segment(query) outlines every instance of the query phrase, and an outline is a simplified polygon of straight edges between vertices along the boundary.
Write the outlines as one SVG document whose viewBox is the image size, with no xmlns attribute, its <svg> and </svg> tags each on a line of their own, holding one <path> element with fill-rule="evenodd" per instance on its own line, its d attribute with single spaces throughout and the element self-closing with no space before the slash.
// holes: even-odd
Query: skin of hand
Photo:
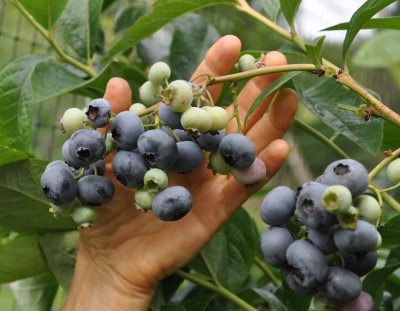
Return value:
<svg viewBox="0 0 400 311">
<path fill-rule="evenodd" d="M 253 143 L 256 149 L 257 156 L 263 160 L 267 169 L 267 176 L 257 186 L 247 187 L 237 182 L 232 176 L 215 175 L 207 168 L 207 160 L 197 169 L 191 173 L 182 175 L 169 174 L 169 186 L 181 185 L 188 189 L 194 199 L 191 211 L 183 218 L 174 222 L 165 222 L 157 219 L 151 211 L 145 213 L 137 209 L 134 202 L 134 190 L 127 188 L 117 181 L 111 169 L 111 160 L 107 160 L 106 176 L 114 182 L 116 189 L 114 199 L 106 205 L 98 207 L 98 217 L 91 228 L 81 230 L 75 273 L 63 311 L 117 310 L 122 311 L 127 310 L 144 311 L 148 309 L 153 295 L 160 281 L 186 265 L 199 253 L 217 231 L 223 227 L 239 207 L 254 193 L 268 182 L 278 171 L 288 155 L 289 147 L 281 138 L 292 124 L 299 100 L 297 95 L 292 89 L 285 89 L 280 91 L 272 105 L 270 103 L 275 93 L 268 97 L 251 116 L 242 131 Z M 214 77 L 226 75 L 234 65 L 241 49 L 239 38 L 229 35 L 222 38 L 213 45 L 192 77 L 196 77 L 203 73 L 207 73 Z M 243 121 L 247 111 L 260 93 L 280 75 L 272 74 L 253 78 L 243 87 L 238 96 L 240 118 Z M 104 97 L 111 103 L 112 111 L 116 114 L 129 108 L 131 104 L 131 91 L 126 81 L 119 78 L 112 78 L 108 83 Z M 265 66 L 282 65 L 286 64 L 286 58 L 280 52 L 269 52 L 264 59 Z M 222 84 L 207 87 L 216 102 L 222 88 Z M 227 127 L 227 134 L 237 132 L 236 120 L 234 118 Z M 230 106 L 227 110 L 231 116 L 234 108 Z M 201 77 L 196 82 L 201 82 Z"/>
</svg>

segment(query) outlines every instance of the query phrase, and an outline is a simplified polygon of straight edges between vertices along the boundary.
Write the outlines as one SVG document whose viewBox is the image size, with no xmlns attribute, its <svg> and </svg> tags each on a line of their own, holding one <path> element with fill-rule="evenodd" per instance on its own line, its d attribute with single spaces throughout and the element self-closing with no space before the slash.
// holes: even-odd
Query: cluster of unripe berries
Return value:
<svg viewBox="0 0 400 311">
<path fill-rule="evenodd" d="M 261 249 L 266 262 L 272 266 L 282 270 L 283 278 L 294 291 L 305 296 L 314 296 L 314 310 L 352 310 L 365 311 L 373 309 L 373 299 L 366 293 L 362 292 L 362 284 L 360 278 L 372 270 L 376 265 L 378 257 L 376 250 L 381 246 L 381 238 L 376 228 L 381 216 L 381 207 L 375 198 L 364 193 L 369 185 L 369 177 L 366 168 L 355 160 L 345 159 L 331 163 L 317 180 L 304 183 L 298 189 L 297 193 L 285 186 L 276 187 L 266 195 L 261 204 L 260 213 L 262 220 L 270 226 L 261 235 Z"/>
<path fill-rule="evenodd" d="M 128 188 L 136 189 L 135 196 L 136 206 L 145 211 L 152 210 L 159 219 L 167 221 L 178 220 L 187 214 L 192 206 L 192 195 L 183 185 L 168 187 L 168 172 L 185 174 L 193 171 L 202 164 L 204 157 L 208 157 L 208 167 L 215 174 L 232 174 L 237 181 L 247 185 L 257 184 L 266 174 L 265 164 L 256 157 L 255 149 L 251 141 L 243 135 L 237 133 L 225 135 L 225 129 L 231 119 L 225 109 L 214 105 L 206 89 L 188 81 L 178 80 L 168 83 L 171 72 L 167 64 L 160 62 L 153 64 L 148 73 L 149 80 L 142 85 L 139 91 L 142 102 L 133 104 L 128 111 L 113 114 L 109 103 L 104 99 L 95 99 L 83 110 L 76 108 L 68 109 L 60 120 L 60 129 L 71 137 L 62 146 L 62 155 L 66 161 L 53 161 L 47 167 L 41 178 L 41 185 L 45 196 L 52 204 L 51 210 L 56 217 L 72 215 L 73 219 L 82 227 L 90 226 L 97 215 L 96 207 L 109 202 L 113 198 L 115 190 L 112 181 L 100 175 L 104 172 L 104 158 L 112 155 L 112 169 L 118 181 Z M 96 128 L 106 128 L 104 137 Z"/>
</svg>

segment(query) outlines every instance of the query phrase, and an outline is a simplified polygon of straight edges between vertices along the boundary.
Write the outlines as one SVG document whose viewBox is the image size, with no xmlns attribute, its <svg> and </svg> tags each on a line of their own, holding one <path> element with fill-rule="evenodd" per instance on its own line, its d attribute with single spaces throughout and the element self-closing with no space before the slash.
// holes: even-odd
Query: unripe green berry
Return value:
<svg viewBox="0 0 400 311">
<path fill-rule="evenodd" d="M 149 107 L 161 101 L 161 98 L 162 86 L 153 84 L 149 81 L 147 81 L 140 87 L 139 94 L 142 101 L 145 106 Z"/>
<path fill-rule="evenodd" d="M 257 62 L 255 58 L 251 55 L 249 54 L 245 54 L 241 56 L 238 61 L 238 68 L 240 72 L 242 72 L 252 70 L 257 68 Z"/>
<path fill-rule="evenodd" d="M 338 311 L 341 304 L 341 302 L 333 301 L 335 300 L 330 300 L 326 298 L 321 294 L 318 294 L 314 297 L 313 302 L 315 310 L 316 311 Z"/>
<path fill-rule="evenodd" d="M 113 138 L 111 134 L 112 133 L 108 133 L 106 137 L 105 143 L 106 145 L 105 157 L 106 156 L 113 150 L 116 150 L 118 148 L 118 144 Z"/>
<path fill-rule="evenodd" d="M 230 118 L 228 113 L 224 108 L 217 106 L 205 106 L 200 109 L 206 110 L 211 116 L 212 120 L 212 124 L 209 130 L 210 131 L 216 131 L 221 130 L 226 128 L 229 122 Z"/>
<path fill-rule="evenodd" d="M 399 183 L 400 181 L 400 158 L 398 158 L 390 162 L 390 163 L 387 168 L 387 176 L 389 181 L 394 185 Z"/>
<path fill-rule="evenodd" d="M 227 164 L 221 156 L 218 149 L 214 151 L 209 154 L 209 162 L 207 168 L 212 170 L 213 174 L 216 175 L 217 173 L 223 175 L 227 175 L 232 172 L 232 167 Z"/>
<path fill-rule="evenodd" d="M 75 208 L 72 214 L 72 217 L 75 222 L 79 225 L 78 228 L 83 228 L 92 227 L 92 222 L 96 219 L 98 214 L 96 208 L 91 206 L 80 206 Z"/>
<path fill-rule="evenodd" d="M 338 215 L 339 225 L 340 226 L 344 228 L 349 228 L 353 229 L 356 228 L 358 219 L 359 219 L 358 211 L 354 206 L 350 206 L 346 212 Z"/>
<path fill-rule="evenodd" d="M 379 232 L 377 231 L 376 230 L 377 236 L 377 242 L 373 249 L 369 251 L 372 252 L 377 251 L 382 245 L 382 238 Z"/>
<path fill-rule="evenodd" d="M 64 112 L 63 116 L 60 120 L 60 126 L 61 130 L 69 135 L 71 135 L 75 132 L 81 129 L 84 129 L 85 127 L 84 123 L 87 122 L 87 117 L 83 111 L 77 108 L 69 108 Z"/>
<path fill-rule="evenodd" d="M 152 203 L 156 193 L 151 193 L 148 191 L 142 188 L 143 189 L 137 189 L 135 193 L 135 200 L 137 208 L 142 210 L 145 212 L 152 209 Z"/>
<path fill-rule="evenodd" d="M 165 80 L 169 79 L 169 78 L 171 74 L 171 70 L 167 63 L 161 62 L 156 62 L 156 63 L 152 65 L 150 69 L 149 68 L 148 78 L 150 82 L 156 85 L 161 85 L 165 84 Z"/>
<path fill-rule="evenodd" d="M 141 112 L 147 109 L 148 107 L 141 103 L 133 103 L 129 109 L 129 111 L 136 114 L 137 115 Z M 146 115 L 139 118 L 141 119 L 143 124 L 148 124 L 148 122 L 151 117 L 151 115 Z"/>
<path fill-rule="evenodd" d="M 144 178 L 144 187 L 146 190 L 150 190 L 150 192 L 158 192 L 163 190 L 167 188 L 168 184 L 168 177 L 166 173 L 162 170 L 157 168 L 153 168 L 148 171 L 145 174 L 143 180 Z"/>
<path fill-rule="evenodd" d="M 212 118 L 210 114 L 204 109 L 195 107 L 191 107 L 182 114 L 181 119 L 181 123 L 185 130 L 187 130 L 189 134 L 193 134 L 193 135 L 197 136 L 201 133 L 207 132 L 210 128 L 212 124 Z"/>
<path fill-rule="evenodd" d="M 361 195 L 355 199 L 354 204 L 354 205 L 357 209 L 358 210 L 360 219 L 368 222 L 375 226 L 376 226 L 382 214 L 382 211 L 380 206 L 378 202 L 374 197 L 367 195 Z"/>
<path fill-rule="evenodd" d="M 53 213 L 55 218 L 66 217 L 67 217 L 71 216 L 74 209 L 75 209 L 75 205 L 73 201 L 72 203 L 69 204 L 64 206 L 59 206 L 52 203 L 50 203 L 51 207 L 50 207 L 49 211 Z"/>
<path fill-rule="evenodd" d="M 175 80 L 169 84 L 167 88 L 162 91 L 163 98 L 163 102 L 167 105 L 169 105 L 172 110 L 176 112 L 184 112 L 190 107 L 193 100 L 193 94 L 191 86 L 187 82 L 183 80 Z"/>
<path fill-rule="evenodd" d="M 350 191 L 347 187 L 340 185 L 333 185 L 328 187 L 325 191 L 323 195 L 323 200 L 322 204 L 325 209 L 329 212 L 335 214 L 343 214 L 348 210 L 352 203 L 352 195 Z"/>
</svg>

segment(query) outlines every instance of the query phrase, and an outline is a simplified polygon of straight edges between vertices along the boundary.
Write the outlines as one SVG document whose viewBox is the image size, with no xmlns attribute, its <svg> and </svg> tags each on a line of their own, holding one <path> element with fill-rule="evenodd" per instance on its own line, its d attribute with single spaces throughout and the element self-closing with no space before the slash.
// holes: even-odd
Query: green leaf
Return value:
<svg viewBox="0 0 400 311">
<path fill-rule="evenodd" d="M 30 158 L 28 154 L 21 151 L 4 146 L 0 146 L 0 167 L 5 165 L 27 159 Z"/>
<path fill-rule="evenodd" d="M 176 20 L 174 24 L 174 32 L 170 50 L 170 59 L 169 63 L 174 77 L 180 79 L 189 80 L 192 74 L 203 59 L 208 50 L 220 37 L 219 33 L 212 25 L 199 15 L 194 13 L 188 13 Z"/>
<path fill-rule="evenodd" d="M 49 267 L 44 259 L 38 243 L 37 236 L 24 236 L 0 246 L 0 283 L 7 283 L 26 278 L 43 274 L 49 273 Z"/>
<path fill-rule="evenodd" d="M 267 89 L 262 92 L 256 99 L 250 108 L 246 115 L 244 122 L 246 124 L 247 119 L 268 96 L 274 91 L 290 80 L 294 77 L 304 72 L 302 71 L 293 71 L 291 72 L 287 72 L 282 75 L 269 85 Z"/>
<path fill-rule="evenodd" d="M 269 304 L 270 308 L 274 309 L 278 311 L 288 311 L 287 309 L 279 299 L 273 294 L 272 293 L 262 289 L 254 288 L 252 290 L 265 300 Z"/>
<path fill-rule="evenodd" d="M 313 64 L 319 69 L 323 69 L 323 63 L 322 56 L 321 51 L 322 53 L 322 47 L 325 37 L 324 35 L 313 40 L 311 44 L 305 44 L 306 52 L 309 61 Z"/>
<path fill-rule="evenodd" d="M 64 39 L 80 57 L 87 59 L 92 56 L 98 39 L 100 16 L 102 5 L 102 0 L 69 0 L 64 10 L 58 20 L 56 24 Z"/>
<path fill-rule="evenodd" d="M 40 183 L 41 176 L 48 162 L 32 158 L 30 159 L 21 161 L 0 167 L 0 225 L 12 231 L 19 232 L 45 232 L 71 229 L 77 227 L 71 218 L 67 218 L 55 219 L 49 211 L 50 205 L 48 201 L 43 194 Z"/>
<path fill-rule="evenodd" d="M 121 39 L 109 51 L 108 58 L 136 44 L 145 38 L 150 36 L 169 22 L 182 15 L 185 13 L 197 10 L 208 6 L 220 4 L 228 4 L 235 5 L 237 0 L 188 0 L 184 1 L 180 0 L 157 0 L 153 5 L 153 10 L 151 14 L 140 17 Z"/>
<path fill-rule="evenodd" d="M 193 269 L 207 276 L 211 276 L 210 270 L 216 276 L 220 283 L 232 292 L 238 291 L 246 279 L 253 264 L 259 241 L 259 237 L 256 231 L 254 222 L 247 212 L 242 207 L 234 215 L 226 225 L 212 239 L 202 251 L 189 265 Z"/>
<path fill-rule="evenodd" d="M 163 298 L 163 291 L 161 283 L 157 288 L 155 293 L 152 298 L 149 309 L 152 311 L 160 311 Z"/>
<path fill-rule="evenodd" d="M 68 93 L 72 89 L 78 85 L 82 84 L 83 80 L 79 77 L 72 73 L 64 67 L 58 64 L 52 60 L 45 61 L 47 62 L 42 62 L 36 66 L 30 78 L 31 89 L 32 93 L 32 103 L 38 103 L 45 100 L 59 95 Z"/>
<path fill-rule="evenodd" d="M 389 122 L 385 121 L 384 124 L 384 130 L 383 139 L 380 150 L 385 151 L 390 149 L 392 150 L 396 150 L 400 145 L 400 141 L 399 128 Z"/>
<path fill-rule="evenodd" d="M 212 291 L 200 286 L 196 286 L 188 293 L 181 303 L 187 311 L 188 310 L 192 310 L 201 311 L 205 310 L 210 301 L 211 301 L 216 294 L 214 291 Z"/>
<path fill-rule="evenodd" d="M 280 1 L 278 0 L 260 0 L 262 6 L 268 18 L 274 22 L 276 22 L 280 12 L 281 12 L 281 8 Z"/>
<path fill-rule="evenodd" d="M 76 261 L 76 257 L 78 249 L 79 232 L 77 230 L 73 231 L 43 234 L 39 236 L 39 243 L 51 271 L 60 285 L 64 290 L 69 291 L 72 281 Z"/>
<path fill-rule="evenodd" d="M 0 114 L 0 140 L 2 145 L 23 151 L 29 151 L 30 145 L 32 121 L 31 93 L 30 86 L 30 77 L 36 65 L 49 57 L 45 55 L 30 54 L 22 57 L 12 62 L 3 69 L 0 73 L 0 101 L 1 105 Z"/>
<path fill-rule="evenodd" d="M 362 148 L 367 151 L 374 154 L 378 152 L 383 138 L 383 119 L 372 118 L 367 122 L 362 118 L 355 115 L 355 113 L 338 108 L 336 104 L 341 104 L 353 106 L 357 108 L 365 102 L 354 93 L 345 89 L 332 78 L 322 80 L 303 92 L 295 83 L 295 89 L 304 105 L 313 113 L 329 126 L 339 133 L 345 136 L 356 143 Z M 370 90 L 367 90 L 376 98 L 380 99 L 378 94 Z"/>
<path fill-rule="evenodd" d="M 400 245 L 400 215 L 399 215 L 392 218 L 384 225 L 379 227 L 378 230 L 381 235 L 382 239 L 382 247 L 386 247 L 394 245 Z"/>
<path fill-rule="evenodd" d="M 169 302 L 176 292 L 184 280 L 184 279 L 180 277 L 175 274 L 172 274 L 161 281 L 162 290 L 163 298 L 165 303 L 169 303 Z M 185 267 L 181 269 L 181 270 L 185 272 L 189 272 L 191 268 Z"/>
<path fill-rule="evenodd" d="M 182 306 L 178 305 L 169 305 L 167 306 L 161 306 L 161 311 L 186 311 L 186 308 Z"/>
<path fill-rule="evenodd" d="M 34 19 L 46 29 L 50 29 L 58 19 L 67 4 L 68 0 L 19 0 L 19 1 L 27 11 L 31 14 Z"/>
<path fill-rule="evenodd" d="M 365 278 L 363 282 L 363 290 L 369 294 L 374 298 L 379 294 L 379 290 L 381 286 L 390 275 L 396 270 L 400 267 L 400 262 L 398 258 L 400 257 L 400 247 L 395 247 L 397 248 L 392 249 L 390 253 L 386 262 L 385 267 L 373 271 L 368 274 Z"/>
<path fill-rule="evenodd" d="M 146 13 L 148 13 L 149 9 L 148 7 L 138 6 L 130 6 L 121 13 L 117 19 L 115 23 L 115 32 L 125 32 L 135 23 L 138 18 L 142 16 Z"/>
<path fill-rule="evenodd" d="M 286 55 L 294 55 L 299 56 L 305 58 L 307 58 L 307 54 L 295 44 L 293 43 L 287 43 L 283 45 L 277 50 Z"/>
<path fill-rule="evenodd" d="M 390 68 L 395 64 L 400 62 L 400 53 L 397 52 L 400 50 L 400 32 L 395 30 L 386 30 L 384 31 L 380 31 L 365 42 L 358 48 L 354 55 L 352 59 L 352 64 L 356 66 L 368 68 Z"/>
<path fill-rule="evenodd" d="M 400 16 L 393 16 L 395 17 L 377 18 L 368 20 L 362 27 L 361 29 L 389 29 L 400 30 Z M 342 30 L 346 30 L 348 27 L 349 23 L 342 23 L 335 25 L 321 30 L 321 31 Z"/>
<path fill-rule="evenodd" d="M 349 49 L 355 37 L 364 24 L 369 20 L 377 13 L 387 6 L 396 1 L 397 0 L 368 0 L 353 14 L 350 20 L 347 30 L 343 45 L 342 51 L 343 59 L 346 65 L 346 60 Z"/>
<path fill-rule="evenodd" d="M 299 7 L 301 0 L 280 0 L 280 3 L 282 11 L 292 30 L 294 29 L 294 22 L 295 16 Z"/>
<path fill-rule="evenodd" d="M 54 298 L 57 292 L 58 288 L 58 284 L 55 278 L 51 273 L 41 275 L 17 281 L 10 284 L 10 288 L 20 311 L 47 311 L 51 310 Z"/>
</svg>

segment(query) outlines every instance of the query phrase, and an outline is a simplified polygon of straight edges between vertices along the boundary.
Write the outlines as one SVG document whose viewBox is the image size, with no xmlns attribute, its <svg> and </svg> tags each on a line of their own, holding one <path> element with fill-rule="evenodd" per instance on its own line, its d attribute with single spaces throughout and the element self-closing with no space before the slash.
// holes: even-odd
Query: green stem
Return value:
<svg viewBox="0 0 400 311">
<path fill-rule="evenodd" d="M 387 165 L 398 156 L 400 155 L 400 148 L 396 150 L 390 155 L 390 156 L 382 160 L 369 174 L 369 179 L 371 180 Z"/>
<path fill-rule="evenodd" d="M 317 67 L 311 64 L 288 64 L 290 65 L 271 66 L 267 67 L 263 67 L 256 69 L 229 75 L 218 77 L 211 78 L 207 85 L 212 85 L 220 83 L 231 82 L 237 82 L 241 80 L 247 79 L 258 76 L 275 73 L 294 71 L 318 71 Z"/>
<path fill-rule="evenodd" d="M 395 189 L 399 187 L 400 187 L 400 183 L 397 183 L 397 184 L 391 187 L 380 190 L 378 191 L 382 193 L 384 192 L 387 192 Z"/>
<path fill-rule="evenodd" d="M 345 152 L 332 141 L 328 138 L 315 129 L 304 122 L 297 117 L 295 117 L 294 124 L 294 125 L 308 133 L 316 138 L 329 147 L 339 155 L 340 157 L 345 158 L 350 158 Z"/>
<path fill-rule="evenodd" d="M 51 30 L 49 31 L 42 27 L 32 16 L 21 4 L 18 0 L 14 0 L 16 1 L 11 1 L 18 9 L 31 23 L 42 35 L 49 43 L 59 56 L 61 60 L 62 60 L 81 70 L 86 73 L 91 77 L 97 76 L 93 67 L 85 65 L 76 60 L 65 53 L 61 49 L 54 40 L 52 34 Z"/>
<path fill-rule="evenodd" d="M 220 294 L 227 299 L 231 301 L 241 308 L 246 311 L 257 311 L 257 309 L 256 309 L 246 302 L 228 290 L 224 287 L 220 285 L 215 285 L 207 281 L 200 279 L 197 277 L 191 274 L 185 272 L 181 270 L 178 270 L 175 274 L 198 285 L 199 285 Z"/>
<path fill-rule="evenodd" d="M 281 285 L 279 281 L 272 272 L 263 260 L 262 261 L 259 257 L 255 257 L 255 263 L 264 273 L 271 281 L 277 287 Z"/>
<path fill-rule="evenodd" d="M 371 111 L 373 117 L 380 117 L 386 120 L 396 126 L 400 128 L 400 115 L 399 115 L 390 109 L 382 103 L 356 82 L 348 73 L 343 71 L 339 71 L 335 76 L 337 82 L 347 87 L 362 98 L 367 102 Z"/>
<path fill-rule="evenodd" d="M 231 86 L 232 99 L 234 107 L 234 114 L 236 118 L 238 129 L 238 133 L 241 134 L 242 134 L 240 117 L 239 114 L 238 108 L 237 93 L 237 85 L 235 84 Z"/>
<path fill-rule="evenodd" d="M 381 190 L 376 184 L 371 181 L 371 183 L 370 184 L 377 189 L 379 194 L 381 195 L 383 200 L 388 204 L 396 211 L 399 213 L 400 213 L 400 203 L 395 200 L 392 196 L 385 192 L 379 192 L 379 190 Z"/>
<path fill-rule="evenodd" d="M 202 259 L 205 264 L 207 269 L 211 276 L 213 281 L 216 286 L 221 286 L 221 285 L 218 279 L 213 270 L 206 259 L 202 252 L 201 251 L 200 255 Z"/>
</svg>

